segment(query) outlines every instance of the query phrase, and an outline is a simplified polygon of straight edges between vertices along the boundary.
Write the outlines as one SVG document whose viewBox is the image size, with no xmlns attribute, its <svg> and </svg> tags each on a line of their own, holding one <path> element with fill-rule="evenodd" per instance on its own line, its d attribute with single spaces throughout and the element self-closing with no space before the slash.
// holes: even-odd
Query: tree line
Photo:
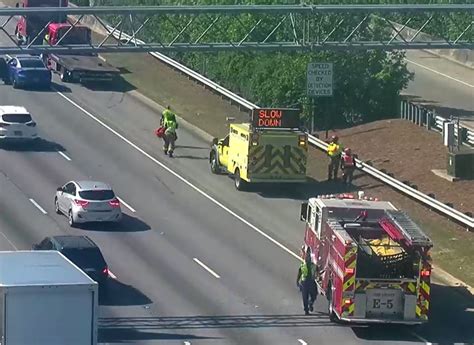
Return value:
<svg viewBox="0 0 474 345">
<path fill-rule="evenodd" d="M 398 109 L 400 91 L 404 89 L 413 76 L 408 70 L 404 58 L 404 52 L 398 51 L 387 52 L 376 50 L 372 51 L 325 51 L 310 53 L 293 52 L 287 53 L 254 52 L 236 53 L 232 52 L 212 53 L 174 53 L 171 57 L 257 104 L 269 107 L 301 107 L 303 118 L 308 121 L 314 115 L 317 128 L 331 128 L 376 120 L 396 116 Z M 306 96 L 306 67 L 308 62 L 334 62 L 334 96 L 312 100 Z M 201 0 L 190 1 L 152 0 L 101 0 L 98 4 L 97 0 L 95 5 L 192 5 L 241 4 L 282 4 L 272 0 L 257 0 L 244 2 Z M 188 22 L 185 16 L 176 16 L 173 21 L 153 20 L 146 26 L 140 38 L 145 41 L 171 39 Z M 255 22 L 250 15 L 241 15 L 240 22 L 229 18 L 220 20 L 220 32 L 207 32 L 206 37 L 212 39 L 213 34 L 221 36 L 223 27 L 228 40 L 239 41 L 245 34 L 245 26 Z M 470 16 L 459 14 L 454 24 L 448 17 L 441 17 L 425 26 L 424 32 L 439 36 L 443 26 L 447 27 L 450 38 L 459 36 L 462 27 L 459 23 L 468 23 Z M 373 18 L 358 29 L 357 38 L 364 40 L 376 40 L 390 29 L 382 19 Z M 414 1 L 398 0 L 393 1 L 381 0 L 325 0 L 316 2 L 320 4 L 404 4 L 454 3 L 448 0 L 418 0 Z M 340 19 L 339 14 L 321 16 L 319 25 L 325 33 L 330 31 Z M 204 32 L 210 21 L 198 18 L 187 32 L 190 38 L 198 32 Z M 337 38 L 346 37 L 363 17 L 355 14 L 350 20 L 352 25 L 343 25 L 346 29 L 336 33 Z M 264 19 L 259 27 L 270 29 L 276 24 Z M 403 24 L 408 17 L 391 15 L 390 19 Z M 422 20 L 409 22 L 418 27 L 422 24 Z M 284 30 L 275 34 L 282 35 L 292 34 Z M 469 3 L 473 0 L 458 0 L 457 3 Z M 288 1 L 284 4 L 294 4 L 297 2 Z M 115 22 L 112 16 L 109 21 Z"/>
</svg>

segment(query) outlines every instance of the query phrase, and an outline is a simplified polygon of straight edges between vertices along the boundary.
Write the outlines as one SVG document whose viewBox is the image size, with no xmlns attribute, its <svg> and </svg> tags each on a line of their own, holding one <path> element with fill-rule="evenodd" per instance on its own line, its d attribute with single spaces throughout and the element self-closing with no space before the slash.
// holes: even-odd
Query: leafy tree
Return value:
<svg viewBox="0 0 474 345">
<path fill-rule="evenodd" d="M 308 121 L 312 110 L 311 101 L 306 95 L 306 66 L 308 62 L 333 62 L 335 70 L 334 82 L 335 88 L 333 97 L 316 99 L 315 114 L 316 124 L 320 127 L 331 127 L 349 125 L 354 123 L 371 121 L 395 115 L 398 110 L 399 93 L 413 77 L 407 70 L 403 52 L 363 51 L 347 51 L 343 52 L 324 51 L 315 53 L 181 53 L 171 54 L 171 57 L 178 60 L 246 98 L 262 106 L 289 107 L 302 107 L 304 119 Z M 146 41 L 172 40 L 191 18 L 178 14 L 170 20 L 150 20 L 140 38 Z M 215 34 L 222 38 L 223 32 L 230 41 L 239 41 L 255 21 L 251 14 L 239 16 L 239 21 L 229 18 L 220 19 L 219 24 L 208 31 L 202 41 L 211 41 Z M 237 1 L 233 0 L 191 0 L 178 2 L 169 0 L 127 0 L 126 3 L 118 0 L 102 0 L 103 5 L 176 5 L 257 4 L 273 4 L 282 3 L 272 0 Z M 374 17 L 361 26 L 357 33 L 358 39 L 377 40 L 391 28 L 380 18 Z M 448 0 L 320 0 L 318 4 L 365 4 L 452 3 Z M 462 30 L 445 17 L 424 27 L 424 31 L 435 35 L 439 34 L 441 25 L 449 27 L 449 37 L 457 37 Z M 209 26 L 209 18 L 197 18 L 180 39 L 184 42 L 194 40 Z M 334 38 L 344 39 L 363 17 L 355 14 L 353 18 L 347 19 L 343 29 L 335 33 Z M 340 15 L 325 15 L 320 17 L 320 25 L 328 33 L 340 19 Z M 275 24 L 268 16 L 258 15 L 262 22 L 254 35 L 270 32 Z M 398 16 L 388 15 L 387 19 L 402 23 L 408 19 L 408 15 Z M 471 18 L 467 15 L 457 15 L 456 20 L 468 23 Z M 293 33 L 287 29 L 276 33 L 276 39 Z M 424 19 L 410 22 L 420 26 Z M 473 0 L 459 0 L 458 3 L 468 3 Z M 300 3 L 291 0 L 284 3 Z M 265 37 L 253 36 L 255 40 Z"/>
</svg>

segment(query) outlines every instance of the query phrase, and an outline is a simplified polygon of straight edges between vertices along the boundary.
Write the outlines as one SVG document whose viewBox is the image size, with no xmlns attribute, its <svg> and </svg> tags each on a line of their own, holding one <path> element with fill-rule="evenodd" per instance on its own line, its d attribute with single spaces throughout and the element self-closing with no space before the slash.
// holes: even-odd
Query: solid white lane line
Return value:
<svg viewBox="0 0 474 345">
<path fill-rule="evenodd" d="M 298 339 L 298 342 L 302 345 L 307 345 L 307 344 L 304 340 L 300 339 Z"/>
<path fill-rule="evenodd" d="M 69 161 L 71 161 L 71 158 L 67 156 L 67 155 L 60 151 L 57 152 L 64 158 Z"/>
<path fill-rule="evenodd" d="M 108 272 L 109 276 L 113 279 L 117 279 L 117 277 L 114 273 L 113 275 L 113 272 L 109 270 Z"/>
<path fill-rule="evenodd" d="M 13 243 L 4 233 L 0 231 L 0 233 L 7 241 L 14 249 L 16 251 L 18 251 L 18 249 Z"/>
<path fill-rule="evenodd" d="M 185 340 L 184 345 L 191 345 L 191 342 L 187 341 L 186 342 Z"/>
<path fill-rule="evenodd" d="M 30 200 L 29 198 L 30 202 L 44 214 L 46 215 L 47 213 L 34 199 L 30 198 Z"/>
<path fill-rule="evenodd" d="M 207 266 L 199 260 L 197 258 L 193 258 L 193 260 L 207 271 L 216 278 L 218 278 L 219 280 L 220 276 L 219 275 Z"/>
<path fill-rule="evenodd" d="M 426 344 L 424 345 L 432 345 L 432 343 L 428 341 L 423 337 L 414 332 L 412 332 L 412 335 L 419 339 L 420 340 Z"/>
<path fill-rule="evenodd" d="M 121 199 L 122 198 L 117 197 L 117 198 L 120 202 L 122 204 L 126 207 L 132 212 L 134 213 L 137 211 L 134 209 L 128 204 Z"/>
<path fill-rule="evenodd" d="M 469 87 L 474 88 L 474 85 L 472 85 L 468 83 L 453 77 L 438 71 L 426 66 L 413 61 L 409 59 L 406 59 L 406 61 L 417 66 L 427 70 L 431 72 L 444 77 L 462 84 Z"/>
<path fill-rule="evenodd" d="M 162 168 L 167 171 L 181 181 L 219 207 L 267 239 L 299 261 L 303 261 L 301 257 L 254 225 L 242 217 L 205 192 L 167 166 L 156 159 L 131 141 L 109 126 L 104 122 L 92 114 L 60 92 L 53 88 L 57 94 L 81 111 L 86 115 L 98 123 L 103 127 L 108 130 L 129 145 L 149 159 Z M 432 344 L 426 341 L 427 345 L 431 345 Z"/>
<path fill-rule="evenodd" d="M 298 260 L 302 261 L 299 255 L 293 252 L 282 244 L 236 213 L 208 194 L 199 188 L 167 166 L 156 159 L 131 141 L 119 133 L 97 117 L 89 112 L 59 91 L 55 90 L 57 94 L 95 121 L 105 128 L 146 157 L 181 181 L 219 207 L 258 233 L 279 247 Z"/>
</svg>

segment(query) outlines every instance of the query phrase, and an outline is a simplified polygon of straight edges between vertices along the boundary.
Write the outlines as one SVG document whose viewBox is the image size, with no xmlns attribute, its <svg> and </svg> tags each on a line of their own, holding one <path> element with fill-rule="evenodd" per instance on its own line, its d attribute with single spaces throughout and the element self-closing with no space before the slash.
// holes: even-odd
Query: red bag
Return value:
<svg viewBox="0 0 474 345">
<path fill-rule="evenodd" d="M 162 138 L 163 137 L 165 132 L 165 128 L 163 126 L 158 128 L 155 131 L 156 136 L 160 138 Z"/>
</svg>

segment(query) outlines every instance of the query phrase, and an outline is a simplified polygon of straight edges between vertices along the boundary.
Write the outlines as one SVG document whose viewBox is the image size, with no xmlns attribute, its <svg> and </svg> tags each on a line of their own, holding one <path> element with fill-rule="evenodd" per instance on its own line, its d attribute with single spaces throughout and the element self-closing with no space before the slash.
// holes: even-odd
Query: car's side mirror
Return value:
<svg viewBox="0 0 474 345">
<path fill-rule="evenodd" d="M 219 141 L 219 139 L 217 138 L 213 138 L 212 141 L 212 145 L 217 145 Z"/>
<path fill-rule="evenodd" d="M 58 187 L 57 190 L 57 191 L 61 191 L 62 193 L 63 189 L 62 187 Z"/>
</svg>

